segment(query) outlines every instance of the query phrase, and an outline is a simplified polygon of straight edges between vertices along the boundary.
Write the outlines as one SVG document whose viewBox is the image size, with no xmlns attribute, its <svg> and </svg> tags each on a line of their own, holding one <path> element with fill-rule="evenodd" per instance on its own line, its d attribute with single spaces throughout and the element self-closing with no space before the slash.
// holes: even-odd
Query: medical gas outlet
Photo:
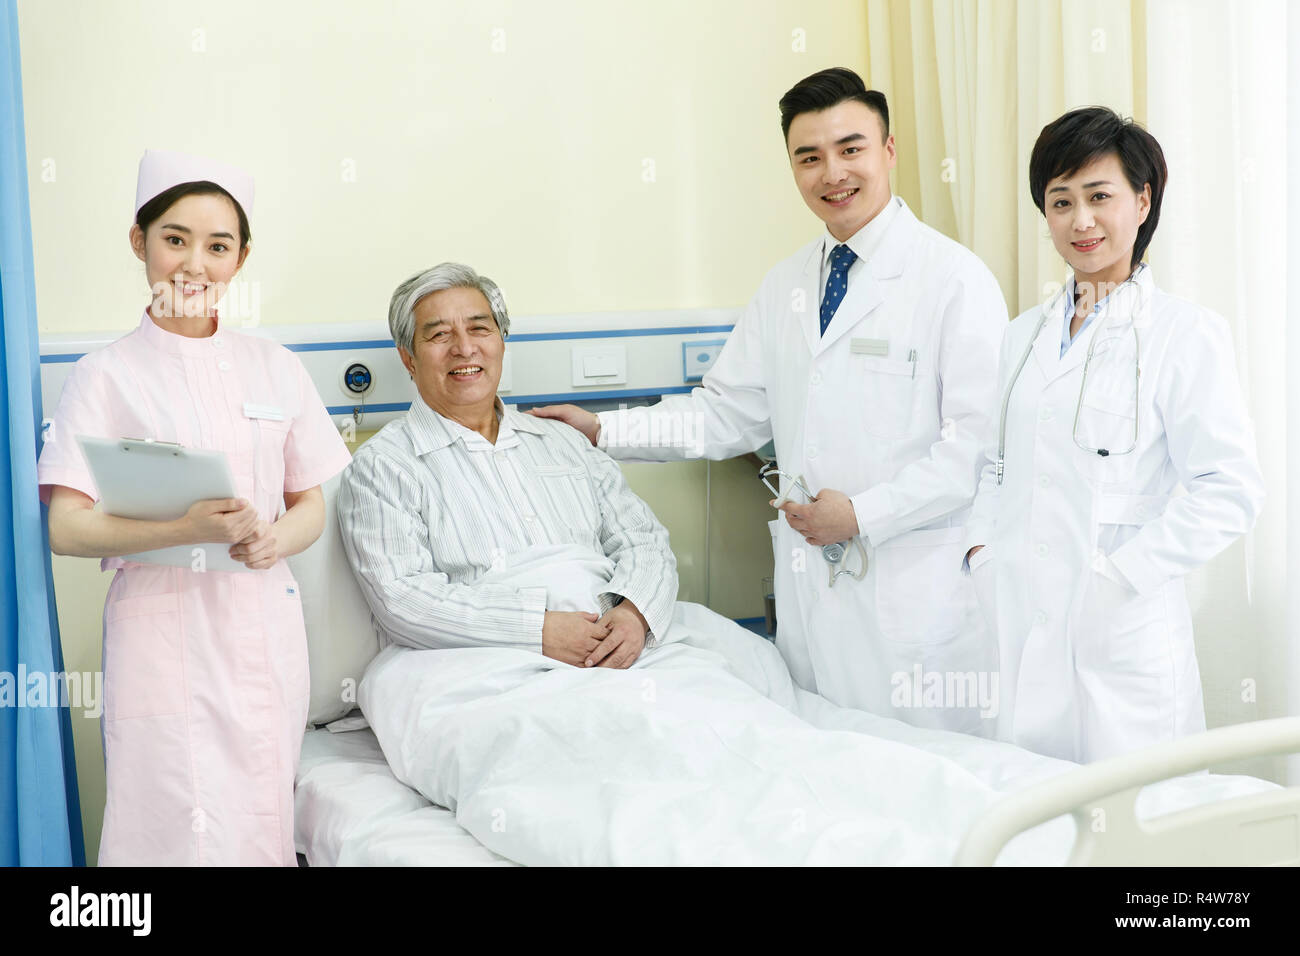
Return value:
<svg viewBox="0 0 1300 956">
<path fill-rule="evenodd" d="M 374 383 L 374 377 L 369 367 L 363 363 L 354 361 L 347 364 L 342 373 L 343 392 L 350 397 L 362 397 L 372 390 Z"/>
</svg>

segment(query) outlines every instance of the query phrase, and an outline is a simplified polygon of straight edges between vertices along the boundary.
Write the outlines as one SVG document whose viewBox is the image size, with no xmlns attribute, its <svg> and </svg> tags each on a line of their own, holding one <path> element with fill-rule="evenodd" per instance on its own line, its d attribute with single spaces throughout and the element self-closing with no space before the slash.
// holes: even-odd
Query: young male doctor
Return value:
<svg viewBox="0 0 1300 956">
<path fill-rule="evenodd" d="M 978 688 L 996 669 L 995 649 L 962 570 L 964 524 L 975 492 L 981 448 L 991 435 L 998 349 L 1009 315 L 996 279 L 973 253 L 920 222 L 902 200 L 892 195 L 888 174 L 897 161 L 886 101 L 850 70 L 835 68 L 802 79 L 780 100 L 781 122 L 796 187 L 827 230 L 769 272 L 699 389 L 653 406 L 592 414 L 573 405 L 534 409 L 534 414 L 564 419 L 617 459 L 651 461 L 741 456 L 774 439 L 786 519 L 774 526 L 778 646 L 797 683 L 841 705 L 864 709 L 919 725 L 992 734 L 996 705 L 981 707 Z M 663 434 L 694 436 L 669 448 L 652 440 Z M 822 547 L 839 543 L 847 553 L 833 565 Z M 816 496 L 811 502 L 791 478 Z"/>
</svg>

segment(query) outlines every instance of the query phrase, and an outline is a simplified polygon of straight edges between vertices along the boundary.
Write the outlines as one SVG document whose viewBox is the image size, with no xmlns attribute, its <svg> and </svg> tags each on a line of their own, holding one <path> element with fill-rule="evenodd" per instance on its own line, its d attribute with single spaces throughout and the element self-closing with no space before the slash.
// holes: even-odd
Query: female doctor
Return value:
<svg viewBox="0 0 1300 956">
<path fill-rule="evenodd" d="M 308 705 L 307 651 L 300 595 L 284 557 L 302 551 L 318 538 L 325 520 L 320 484 L 347 466 L 350 456 L 300 361 L 280 344 L 235 331 L 218 315 L 217 304 L 248 255 L 252 178 L 238 169 L 187 154 L 149 150 L 140 163 L 131 246 L 144 267 L 153 294 L 134 331 L 77 361 L 66 381 L 37 465 L 41 498 L 49 504 L 49 538 L 55 553 L 102 558 L 101 569 L 115 571 L 104 610 L 106 800 L 99 865 L 294 865 L 293 785 Z M 79 436 L 144 438 L 225 452 L 239 499 L 199 501 L 175 521 L 134 520 L 92 509 L 100 493 L 75 440 Z M 192 546 L 219 541 L 248 571 L 208 569 L 196 546 L 190 567 L 138 562 L 121 556 L 168 546 Z"/>
<path fill-rule="evenodd" d="M 1032 198 L 1046 219 L 1054 246 L 1073 271 L 1061 293 L 1015 319 L 1004 334 L 999 364 L 1000 425 L 997 443 L 983 469 L 967 538 L 970 574 L 1000 651 L 998 737 L 1045 754 L 1084 763 L 1205 729 L 1202 695 L 1183 576 L 1252 528 L 1264 497 L 1250 421 L 1239 390 L 1228 324 L 1217 314 L 1159 290 L 1143 257 L 1156 228 L 1167 172 L 1161 147 L 1149 133 L 1105 107 L 1073 110 L 1043 128 L 1031 154 L 1029 174 Z"/>
</svg>

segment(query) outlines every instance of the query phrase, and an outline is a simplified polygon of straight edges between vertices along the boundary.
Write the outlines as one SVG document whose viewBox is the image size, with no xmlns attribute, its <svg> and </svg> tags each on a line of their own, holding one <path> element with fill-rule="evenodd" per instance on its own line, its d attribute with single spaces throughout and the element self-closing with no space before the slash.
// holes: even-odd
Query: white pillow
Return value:
<svg viewBox="0 0 1300 956">
<path fill-rule="evenodd" d="M 343 716 L 356 706 L 356 689 L 366 667 L 379 649 L 370 611 L 349 564 L 340 535 L 336 513 L 336 498 L 341 476 L 336 475 L 323 485 L 325 521 L 321 537 L 304 552 L 289 558 L 288 563 L 300 587 L 308 645 L 311 691 L 308 721 L 319 726 Z"/>
</svg>

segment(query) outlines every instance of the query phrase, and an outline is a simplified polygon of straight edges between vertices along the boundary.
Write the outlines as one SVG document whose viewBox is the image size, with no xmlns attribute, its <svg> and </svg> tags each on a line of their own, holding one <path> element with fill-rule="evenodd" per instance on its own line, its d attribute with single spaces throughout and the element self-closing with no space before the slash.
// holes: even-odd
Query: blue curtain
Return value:
<svg viewBox="0 0 1300 956">
<path fill-rule="evenodd" d="M 69 712 L 54 694 L 54 706 L 16 706 L 26 689 L 17 679 L 26 674 L 63 672 L 45 518 L 38 496 L 36 469 L 41 417 L 40 372 L 26 165 L 16 0 L 0 0 L 0 358 L 3 383 L 0 393 L 0 588 L 0 680 L 9 677 L 12 701 L 0 707 L 0 865 L 84 865 L 84 851 Z"/>
</svg>

